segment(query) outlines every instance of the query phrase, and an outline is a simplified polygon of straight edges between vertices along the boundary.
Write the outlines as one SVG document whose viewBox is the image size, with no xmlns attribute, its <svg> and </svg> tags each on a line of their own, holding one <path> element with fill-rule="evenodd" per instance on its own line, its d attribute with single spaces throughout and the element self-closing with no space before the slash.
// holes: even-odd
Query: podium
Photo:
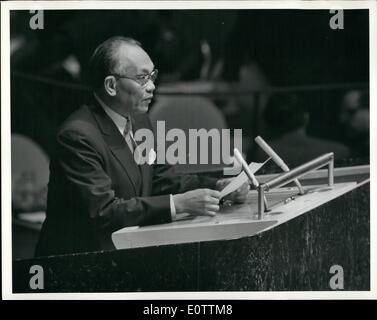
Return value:
<svg viewBox="0 0 377 320">
<path fill-rule="evenodd" d="M 187 216 L 178 221 L 167 224 L 152 226 L 124 228 L 114 233 L 112 237 L 114 244 L 117 249 L 124 249 L 185 243 L 234 239 L 253 236 L 259 234 L 306 213 L 360 186 L 357 182 L 345 182 L 335 184 L 332 189 L 325 185 L 311 185 L 307 186 L 308 192 L 304 195 L 298 195 L 293 188 L 282 188 L 271 192 L 267 197 L 269 201 L 273 204 L 270 211 L 263 220 L 258 220 L 257 215 L 257 207 L 258 197 L 257 192 L 250 192 L 247 203 L 228 207 L 223 207 L 215 217 L 206 217 L 202 216 L 192 217 Z"/>
<path fill-rule="evenodd" d="M 117 250 L 55 256 L 13 261 L 13 289 L 14 293 L 35 292 L 29 288 L 30 266 L 38 264 L 45 270 L 45 288 L 40 292 L 143 292 L 246 291 L 329 291 L 330 269 L 336 264 L 344 269 L 344 290 L 370 290 L 370 211 L 369 166 L 334 168 L 334 183 L 332 187 L 328 187 L 328 170 L 315 170 L 299 180 L 307 193 L 299 195 L 295 185 L 269 190 L 266 194 L 270 209 L 261 220 L 258 216 L 258 191 L 250 191 L 247 204 L 222 207 L 216 217 L 187 217 L 169 224 L 121 229 L 113 233 L 113 240 Z M 256 176 L 261 185 L 276 178 L 280 174 Z"/>
<path fill-rule="evenodd" d="M 345 181 L 334 184 L 333 152 L 317 158 L 290 171 L 279 175 L 260 177 L 258 190 L 250 191 L 245 205 L 222 206 L 220 212 L 214 217 L 187 215 L 172 223 L 161 225 L 141 227 L 137 226 L 124 228 L 112 234 L 113 243 L 117 249 L 123 249 L 185 243 L 233 239 L 253 236 L 259 234 L 308 212 L 368 182 L 368 178 L 362 179 L 359 172 L 358 181 Z M 285 186 L 290 182 L 294 182 L 299 185 L 299 189 L 295 187 L 271 188 L 275 186 Z M 297 176 L 304 176 L 305 192 L 297 180 Z M 313 171 L 319 167 L 325 166 L 329 166 L 327 170 Z M 323 184 L 323 179 L 326 179 L 327 184 Z M 268 204 L 269 209 L 264 207 Z"/>
</svg>

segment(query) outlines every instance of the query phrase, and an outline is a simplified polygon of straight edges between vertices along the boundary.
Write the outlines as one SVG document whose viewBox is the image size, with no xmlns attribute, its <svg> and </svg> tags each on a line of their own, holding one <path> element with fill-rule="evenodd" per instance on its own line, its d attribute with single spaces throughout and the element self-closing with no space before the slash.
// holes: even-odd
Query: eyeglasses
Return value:
<svg viewBox="0 0 377 320">
<path fill-rule="evenodd" d="M 149 81 L 150 80 L 154 83 L 158 75 L 158 69 L 154 69 L 151 73 L 147 74 L 137 75 L 134 77 L 129 77 L 124 75 L 116 74 L 109 74 L 118 78 L 124 78 L 128 79 L 133 80 L 143 87 L 146 86 L 146 85 Z"/>
</svg>

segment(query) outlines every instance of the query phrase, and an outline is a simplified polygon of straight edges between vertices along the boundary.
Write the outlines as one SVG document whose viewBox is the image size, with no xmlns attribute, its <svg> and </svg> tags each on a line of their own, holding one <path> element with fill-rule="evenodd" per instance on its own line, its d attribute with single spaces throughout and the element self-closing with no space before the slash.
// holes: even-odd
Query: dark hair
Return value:
<svg viewBox="0 0 377 320">
<path fill-rule="evenodd" d="M 90 60 L 89 67 L 88 81 L 94 91 L 99 88 L 103 85 L 104 78 L 108 75 L 115 72 L 119 62 L 116 58 L 119 47 L 123 44 L 135 45 L 141 47 L 141 43 L 133 39 L 128 37 L 118 36 L 114 36 L 101 43 L 94 51 Z"/>
<path fill-rule="evenodd" d="M 283 94 L 279 93 L 272 96 L 269 100 L 264 111 L 264 117 L 268 125 L 275 129 L 279 129 L 281 133 L 289 132 L 290 131 L 299 128 L 305 124 L 306 115 L 307 111 L 305 107 L 301 102 L 299 97 L 295 94 Z"/>
</svg>

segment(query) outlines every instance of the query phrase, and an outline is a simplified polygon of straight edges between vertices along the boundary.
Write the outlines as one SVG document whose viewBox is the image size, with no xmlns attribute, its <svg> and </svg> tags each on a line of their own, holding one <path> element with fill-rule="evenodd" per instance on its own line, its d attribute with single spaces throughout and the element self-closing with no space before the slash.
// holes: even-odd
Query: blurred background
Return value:
<svg viewBox="0 0 377 320">
<path fill-rule="evenodd" d="M 31 30 L 29 24 L 32 14 L 27 11 L 11 11 L 11 107 L 12 155 L 13 258 L 28 258 L 32 256 L 46 205 L 49 157 L 52 150 L 55 131 L 68 115 L 88 101 L 91 93 L 87 85 L 87 71 L 90 55 L 98 44 L 111 36 L 118 35 L 133 37 L 141 42 L 159 71 L 155 96 L 150 112 L 153 119 L 161 119 L 168 114 L 176 124 L 186 111 L 197 127 L 243 129 L 243 152 L 249 161 L 263 161 L 268 157 L 252 142 L 258 134 L 268 141 L 289 166 L 296 166 L 326 152 L 335 152 L 335 166 L 369 164 L 369 23 L 367 10 L 344 10 L 344 29 L 332 30 L 328 24 L 332 15 L 328 10 L 87 10 L 58 11 L 44 10 L 44 30 Z M 269 172 L 277 170 L 270 165 L 264 169 Z"/>
</svg>

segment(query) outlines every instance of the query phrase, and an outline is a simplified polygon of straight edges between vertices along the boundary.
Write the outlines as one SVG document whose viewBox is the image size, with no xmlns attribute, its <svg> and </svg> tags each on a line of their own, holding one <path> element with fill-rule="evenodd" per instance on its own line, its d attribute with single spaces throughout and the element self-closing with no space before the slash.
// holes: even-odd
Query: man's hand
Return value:
<svg viewBox="0 0 377 320">
<path fill-rule="evenodd" d="M 173 199 L 177 214 L 182 213 L 189 213 L 193 215 L 204 215 L 215 216 L 219 209 L 220 192 L 216 190 L 206 189 L 196 189 L 185 193 L 173 195 Z"/>
<path fill-rule="evenodd" d="M 245 182 L 242 186 L 225 197 L 225 200 L 230 200 L 236 203 L 243 203 L 247 200 L 247 196 L 250 189 L 249 184 L 248 182 Z M 221 179 L 217 181 L 216 185 L 216 189 L 221 191 L 227 185 L 232 181 L 232 178 L 227 178 L 225 179 Z"/>
</svg>

